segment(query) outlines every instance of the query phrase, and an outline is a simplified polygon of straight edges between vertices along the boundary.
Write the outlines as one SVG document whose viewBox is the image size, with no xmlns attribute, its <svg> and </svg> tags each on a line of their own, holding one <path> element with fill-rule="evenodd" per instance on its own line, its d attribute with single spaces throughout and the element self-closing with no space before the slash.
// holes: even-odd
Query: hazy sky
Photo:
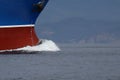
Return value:
<svg viewBox="0 0 120 80">
<path fill-rule="evenodd" d="M 90 42 L 94 42 L 92 43 L 99 42 L 115 42 L 120 40 L 120 4 L 120 0 L 50 0 L 48 4 L 44 10 L 40 15 L 37 22 L 37 26 L 36 28 L 37 34 L 40 38 L 44 38 L 51 39 L 57 42 L 85 42 L 83 43 Z"/>
</svg>

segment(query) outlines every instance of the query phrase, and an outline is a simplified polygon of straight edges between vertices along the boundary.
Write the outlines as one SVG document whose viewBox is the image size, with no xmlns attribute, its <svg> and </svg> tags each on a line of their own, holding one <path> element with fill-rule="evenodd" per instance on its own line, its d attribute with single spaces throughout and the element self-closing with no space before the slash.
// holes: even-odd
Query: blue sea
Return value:
<svg viewBox="0 0 120 80">
<path fill-rule="evenodd" d="M 120 80 L 120 48 L 118 47 L 84 47 L 74 44 L 57 44 L 61 50 L 59 51 L 44 51 L 46 50 L 40 51 L 13 51 L 1 52 L 0 57 L 0 80 Z"/>
</svg>

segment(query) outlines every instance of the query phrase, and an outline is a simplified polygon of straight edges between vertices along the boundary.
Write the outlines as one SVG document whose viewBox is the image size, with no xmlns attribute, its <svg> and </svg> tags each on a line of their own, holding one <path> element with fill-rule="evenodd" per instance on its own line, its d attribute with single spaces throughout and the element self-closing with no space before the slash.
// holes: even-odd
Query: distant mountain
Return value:
<svg viewBox="0 0 120 80">
<path fill-rule="evenodd" d="M 110 21 L 96 20 L 92 20 L 86 19 L 79 17 L 72 17 L 74 18 L 65 19 L 58 22 L 52 23 L 51 23 L 39 24 L 39 23 L 36 25 L 41 27 L 37 27 L 37 31 L 38 35 L 39 36 L 43 38 L 46 38 L 51 39 L 58 42 L 78 42 L 82 40 L 85 40 L 86 42 L 90 42 L 91 40 L 95 42 L 110 42 L 116 40 L 118 40 L 120 38 L 119 33 L 120 35 L 120 22 L 118 21 Z"/>
<path fill-rule="evenodd" d="M 51 39 L 57 42 L 61 42 L 86 43 L 104 43 L 119 42 L 120 40 L 120 0 L 50 0 L 47 6 L 42 13 L 39 18 L 37 22 L 37 26 L 36 29 L 37 33 L 40 38 L 44 38 Z M 66 4 L 67 3 L 69 4 Z"/>
</svg>

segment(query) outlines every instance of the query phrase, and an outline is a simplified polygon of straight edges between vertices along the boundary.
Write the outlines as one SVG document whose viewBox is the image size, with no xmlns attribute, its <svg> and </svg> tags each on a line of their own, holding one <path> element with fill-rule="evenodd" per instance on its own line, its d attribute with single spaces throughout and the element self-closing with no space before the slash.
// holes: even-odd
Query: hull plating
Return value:
<svg viewBox="0 0 120 80">
<path fill-rule="evenodd" d="M 26 27 L 26 24 L 32 24 L 34 25 L 36 20 L 36 19 L 41 12 L 44 8 L 46 5 L 48 1 L 49 0 L 6 0 L 8 1 L 4 0 L 0 0 L 0 50 L 4 50 L 13 49 L 24 47 L 30 45 L 28 46 L 33 46 L 38 44 L 39 42 L 39 40 L 36 35 L 34 30 L 34 26 L 31 25 L 29 26 L 27 25 Z M 8 26 L 8 25 L 14 25 L 9 27 Z M 16 25 L 20 25 L 21 26 L 16 26 Z"/>
<path fill-rule="evenodd" d="M 35 23 L 36 19 L 43 9 L 48 1 L 49 0 L 0 0 L 0 26 L 3 25 L 20 25 L 33 24 Z M 42 8 L 42 10 L 39 9 Z M 41 5 L 43 6 L 40 6 Z"/>
<path fill-rule="evenodd" d="M 37 45 L 39 43 L 39 39 L 37 37 L 35 33 L 34 28 L 33 26 L 28 26 L 30 27 L 23 26 L 25 27 L 18 27 L 4 28 L 0 28 L 0 50 L 6 50 L 19 48 L 24 47 L 28 45 L 33 46 L 33 45 Z"/>
</svg>

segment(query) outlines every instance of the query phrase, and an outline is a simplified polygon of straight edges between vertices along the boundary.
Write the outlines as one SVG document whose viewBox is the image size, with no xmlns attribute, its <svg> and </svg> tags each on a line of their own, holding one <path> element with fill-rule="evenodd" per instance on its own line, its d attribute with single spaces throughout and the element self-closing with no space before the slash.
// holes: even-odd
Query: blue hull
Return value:
<svg viewBox="0 0 120 80">
<path fill-rule="evenodd" d="M 46 5 L 48 1 L 49 0 L 0 0 L 0 26 L 13 25 L 19 25 L 34 24 L 36 20 L 36 19 Z"/>
</svg>

